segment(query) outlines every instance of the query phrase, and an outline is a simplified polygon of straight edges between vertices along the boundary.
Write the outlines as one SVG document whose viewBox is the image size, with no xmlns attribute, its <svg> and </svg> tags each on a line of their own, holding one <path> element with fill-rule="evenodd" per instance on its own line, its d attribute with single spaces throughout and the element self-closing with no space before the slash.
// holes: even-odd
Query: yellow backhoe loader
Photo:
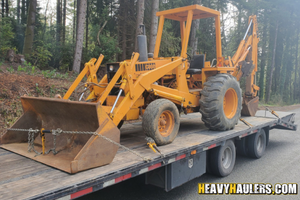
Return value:
<svg viewBox="0 0 300 200">
<path fill-rule="evenodd" d="M 138 42 L 139 52 L 133 53 L 131 59 L 120 62 L 107 64 L 107 74 L 98 82 L 96 73 L 103 59 L 103 54 L 98 59 L 92 58 L 85 66 L 77 78 L 63 97 L 51 98 L 21 97 L 24 113 L 18 120 L 1 138 L 1 147 L 54 167 L 67 172 L 72 173 L 108 164 L 112 161 L 117 151 L 120 138 L 119 128 L 124 121 L 139 119 L 142 115 L 142 124 L 145 134 L 153 139 L 157 145 L 165 145 L 172 142 L 178 133 L 180 122 L 179 116 L 181 112 L 187 114 L 201 111 L 203 123 L 211 130 L 228 130 L 233 128 L 238 122 L 242 111 L 244 115 L 255 115 L 258 105 L 257 91 L 260 89 L 255 85 L 255 74 L 257 70 L 257 45 L 259 40 L 257 36 L 257 23 L 256 16 L 250 16 L 248 29 L 234 56 L 226 58 L 222 56 L 220 25 L 220 12 L 197 5 L 157 12 L 159 20 L 155 51 L 148 54 L 145 34 L 138 35 Z M 215 18 L 216 50 L 216 62 L 205 61 L 205 55 L 194 55 L 189 59 L 187 53 L 188 43 L 193 19 Z M 181 38 L 181 56 L 165 57 L 159 57 L 159 53 L 165 19 L 174 20 L 180 22 Z M 78 100 L 70 100 L 70 95 L 80 87 L 85 87 L 84 91 L 90 92 L 87 98 L 80 94 Z M 246 88 L 243 98 L 239 82 L 240 77 L 246 77 Z M 87 79 L 85 83 L 80 83 L 86 75 Z"/>
</svg>

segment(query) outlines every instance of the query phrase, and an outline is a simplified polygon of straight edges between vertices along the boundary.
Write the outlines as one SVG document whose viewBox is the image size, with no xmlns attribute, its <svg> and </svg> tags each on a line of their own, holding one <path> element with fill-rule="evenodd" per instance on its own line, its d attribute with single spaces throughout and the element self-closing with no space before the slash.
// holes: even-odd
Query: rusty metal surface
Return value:
<svg viewBox="0 0 300 200">
<path fill-rule="evenodd" d="M 257 97 L 253 98 L 254 99 L 243 98 L 242 110 L 241 112 L 242 116 L 255 116 L 256 113 L 258 109 L 259 99 L 258 95 Z"/>
<path fill-rule="evenodd" d="M 82 102 L 77 102 L 59 99 L 47 98 L 21 97 L 24 113 L 11 128 L 30 129 L 28 128 L 39 129 L 43 128 L 50 130 L 59 128 L 65 131 L 88 131 L 92 132 L 96 131 L 101 134 L 119 143 L 120 134 L 119 130 L 110 119 L 102 108 L 101 104 Z M 84 134 L 62 134 L 56 137 L 56 149 L 59 153 L 55 155 L 51 152 L 47 155 L 40 155 L 35 157 L 35 152 L 28 152 L 28 132 L 7 131 L 1 139 L 1 147 L 67 172 L 74 173 L 87 169 L 108 164 L 113 160 L 118 148 L 117 146 L 96 136 Z M 47 151 L 53 147 L 53 134 L 46 134 L 46 141 L 45 146 Z M 41 152 L 41 137 L 36 134 L 34 144 L 37 151 Z M 106 125 L 101 125 L 105 121 Z"/>
</svg>

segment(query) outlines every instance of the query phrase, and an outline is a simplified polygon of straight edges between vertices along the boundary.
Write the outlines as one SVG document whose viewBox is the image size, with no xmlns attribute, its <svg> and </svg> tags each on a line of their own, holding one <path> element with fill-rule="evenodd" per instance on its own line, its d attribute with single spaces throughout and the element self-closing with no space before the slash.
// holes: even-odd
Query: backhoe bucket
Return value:
<svg viewBox="0 0 300 200">
<path fill-rule="evenodd" d="M 57 130 L 58 128 L 64 131 L 75 131 L 71 133 L 62 133 L 54 138 L 53 134 L 49 133 L 45 133 L 45 152 L 54 147 L 54 140 L 56 144 L 55 150 L 59 153 L 54 155 L 51 151 L 49 154 L 35 156 L 37 155 L 34 151 L 28 152 L 29 145 L 28 142 L 28 132 L 8 130 L 1 138 L 0 144 L 2 148 L 6 149 L 24 156 L 59 169 L 69 173 L 74 173 L 96 167 L 105 165 L 111 163 L 118 149 L 118 146 L 100 137 L 90 134 L 77 133 L 81 131 L 90 132 L 96 132 L 114 141 L 119 143 L 120 137 L 120 132 L 99 103 L 91 103 L 48 98 L 21 97 L 24 113 L 15 123 L 11 128 L 18 129 L 34 129 Z M 39 152 L 42 152 L 42 142 L 40 133 L 36 133 L 34 139 L 34 149 Z"/>
<path fill-rule="evenodd" d="M 241 114 L 244 116 L 255 116 L 256 113 L 258 109 L 259 99 L 258 95 L 257 97 L 253 98 L 254 99 L 243 98 L 243 101 Z"/>
</svg>

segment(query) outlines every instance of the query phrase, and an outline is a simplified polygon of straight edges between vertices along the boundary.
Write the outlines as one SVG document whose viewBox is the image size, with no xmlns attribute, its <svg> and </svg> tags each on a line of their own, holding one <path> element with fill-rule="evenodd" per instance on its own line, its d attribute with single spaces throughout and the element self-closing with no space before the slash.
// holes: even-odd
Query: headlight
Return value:
<svg viewBox="0 0 300 200">
<path fill-rule="evenodd" d="M 113 71 L 114 69 L 113 65 L 110 65 L 109 68 L 110 71 Z"/>
</svg>

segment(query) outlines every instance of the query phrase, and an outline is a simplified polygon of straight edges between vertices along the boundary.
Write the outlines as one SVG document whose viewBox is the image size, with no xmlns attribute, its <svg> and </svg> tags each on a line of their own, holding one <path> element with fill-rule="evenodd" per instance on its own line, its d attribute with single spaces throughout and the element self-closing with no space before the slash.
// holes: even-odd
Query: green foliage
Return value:
<svg viewBox="0 0 300 200">
<path fill-rule="evenodd" d="M 160 54 L 159 56 L 167 57 L 176 55 L 176 56 L 180 55 L 180 54 L 181 46 L 180 48 L 181 43 L 181 39 L 180 37 L 176 37 L 174 32 L 172 30 L 173 28 L 172 23 L 170 20 L 166 20 L 164 24 L 164 30 L 163 30 L 161 46 L 160 50 Z M 178 23 L 179 25 L 179 22 Z"/>
<path fill-rule="evenodd" d="M 17 71 L 20 72 L 27 72 L 25 73 L 30 74 L 32 75 L 37 74 L 36 67 L 34 66 L 29 62 L 25 61 L 23 65 L 24 66 L 20 65 L 18 66 Z"/>
<path fill-rule="evenodd" d="M 83 49 L 83 57 L 84 63 L 88 61 L 92 58 L 98 58 L 100 54 L 104 54 L 104 59 L 102 63 L 113 62 L 117 61 L 116 60 L 116 55 L 121 52 L 120 48 L 118 46 L 118 41 L 116 37 L 111 33 L 104 29 L 102 31 L 99 35 L 99 38 L 97 38 L 99 30 L 101 27 L 97 25 L 91 25 L 90 28 L 89 33 L 88 48 L 87 50 L 85 46 Z M 108 16 L 105 17 L 101 15 L 104 19 L 108 18 L 106 17 Z M 104 27 L 107 28 L 108 24 Z M 72 59 L 71 64 L 73 61 Z"/>
<path fill-rule="evenodd" d="M 30 62 L 24 61 L 24 66 L 27 67 L 31 67 L 32 65 Z"/>
<path fill-rule="evenodd" d="M 52 78 L 67 79 L 69 77 L 69 73 L 67 72 L 63 74 L 63 73 L 56 72 L 58 71 L 55 69 L 52 70 L 42 70 L 41 72 L 45 78 Z"/>
<path fill-rule="evenodd" d="M 36 70 L 35 66 L 32 66 L 31 69 L 31 74 L 34 74 L 35 72 L 35 68 Z"/>
<path fill-rule="evenodd" d="M 27 70 L 26 65 L 25 67 L 21 67 L 21 65 L 19 65 L 17 70 L 19 71 L 17 72 L 22 72 L 20 71 L 26 72 Z"/>
<path fill-rule="evenodd" d="M 40 69 L 44 68 L 48 66 L 48 62 L 49 62 L 52 56 L 52 54 L 43 46 L 37 46 L 35 50 L 33 52 L 31 56 L 31 60 L 33 61 L 34 65 L 39 66 Z"/>
<path fill-rule="evenodd" d="M 281 95 L 279 94 L 276 94 L 272 95 L 270 99 L 271 99 L 270 102 L 267 102 L 270 104 L 282 106 L 285 105 L 285 104 Z"/>
<path fill-rule="evenodd" d="M 13 67 L 11 66 L 6 69 L 6 70 L 11 73 L 15 72 L 14 71 Z"/>
<path fill-rule="evenodd" d="M 38 83 L 36 83 L 36 85 L 35 89 L 37 94 L 41 96 L 45 95 L 44 94 L 42 90 L 41 88 L 40 90 Z"/>
<path fill-rule="evenodd" d="M 58 90 L 55 85 L 51 85 L 50 88 L 50 97 L 54 97 L 56 93 L 57 95 L 58 91 Z"/>
<path fill-rule="evenodd" d="M 54 78 L 56 73 L 56 69 L 52 70 L 43 70 L 42 73 L 45 78 Z"/>
<path fill-rule="evenodd" d="M 271 99 L 287 103 L 294 102 L 300 102 L 300 91 L 297 87 L 300 83 L 300 71 L 299 67 L 300 57 L 299 43 L 300 37 L 300 15 L 297 9 L 300 5 L 300 1 L 260 0 L 255 1 L 247 0 L 202 0 L 201 4 L 206 7 L 220 11 L 221 23 L 222 48 L 224 56 L 233 56 L 247 28 L 248 17 L 253 14 L 257 15 L 259 28 L 258 35 L 260 39 L 259 47 L 257 84 L 263 88 L 260 93 L 261 99 L 266 97 L 267 86 L 271 84 Z M 92 58 L 98 58 L 100 53 L 105 56 L 103 63 L 120 61 L 122 50 L 128 59 L 134 50 L 137 9 L 136 0 L 124 1 L 88 1 L 88 37 L 84 36 L 81 67 Z M 24 72 L 30 74 L 42 74 L 47 78 L 70 78 L 69 74 L 59 72 L 68 72 L 73 65 L 76 32 L 73 25 L 68 22 L 66 26 L 60 25 L 62 36 L 58 37 L 56 10 L 48 9 L 45 23 L 44 14 L 38 6 L 36 14 L 36 20 L 34 34 L 33 50 L 27 62 L 17 67 L 17 72 Z M 18 53 L 22 53 L 26 24 L 26 15 L 22 14 L 20 22 L 16 21 L 16 4 L 10 3 L 10 17 L 0 18 L 0 61 L 5 58 L 7 50 L 12 49 Z M 216 56 L 215 31 L 215 22 L 213 18 L 200 19 L 200 27 L 197 31 L 198 43 L 197 51 L 202 54 L 206 53 L 206 61 L 212 61 Z M 159 56 L 179 56 L 181 49 L 181 38 L 179 22 L 165 20 L 164 28 Z M 170 0 L 166 1 L 160 1 L 159 10 L 165 10 L 194 4 L 195 0 Z M 145 14 L 144 21 L 146 28 L 146 33 L 149 37 L 150 30 L 152 1 L 145 1 Z M 74 1 L 67 1 L 67 19 L 76 19 L 76 10 L 74 10 Z M 275 68 L 271 70 L 276 28 L 277 21 L 279 25 L 277 44 L 275 51 Z M 98 36 L 100 29 L 106 20 L 106 25 Z M 14 73 L 13 67 L 7 67 L 7 71 Z M 122 33 L 126 28 L 126 37 L 124 41 Z M 269 82 L 271 72 L 273 75 L 273 80 Z M 65 27 L 65 36 L 62 32 Z M 264 57 L 264 62 L 259 61 Z M 125 40 L 126 46 L 122 46 Z"/>
<path fill-rule="evenodd" d="M 73 53 L 74 46 L 70 43 L 66 43 L 65 46 L 62 47 L 61 55 L 62 59 L 60 63 L 59 70 L 65 72 L 70 70 L 68 69 L 71 69 L 73 62 L 74 56 L 73 58 L 74 54 L 74 51 Z"/>
<path fill-rule="evenodd" d="M 10 49 L 16 50 L 16 49 L 12 44 L 13 40 L 15 36 L 10 18 L 6 17 L 4 19 L 3 17 L 1 21 L 0 22 L 0 58 L 5 58 L 7 51 Z"/>
<path fill-rule="evenodd" d="M 90 60 L 92 58 L 98 58 L 100 54 L 103 54 L 105 56 L 103 61 L 102 63 L 112 62 L 116 61 L 115 58 L 116 54 L 120 53 L 121 52 L 120 48 L 117 47 L 117 42 L 115 38 L 103 35 L 100 35 L 99 37 L 100 45 L 99 45 L 95 42 L 91 43 L 89 46 L 88 53 L 83 55 L 86 61 Z"/>
</svg>

